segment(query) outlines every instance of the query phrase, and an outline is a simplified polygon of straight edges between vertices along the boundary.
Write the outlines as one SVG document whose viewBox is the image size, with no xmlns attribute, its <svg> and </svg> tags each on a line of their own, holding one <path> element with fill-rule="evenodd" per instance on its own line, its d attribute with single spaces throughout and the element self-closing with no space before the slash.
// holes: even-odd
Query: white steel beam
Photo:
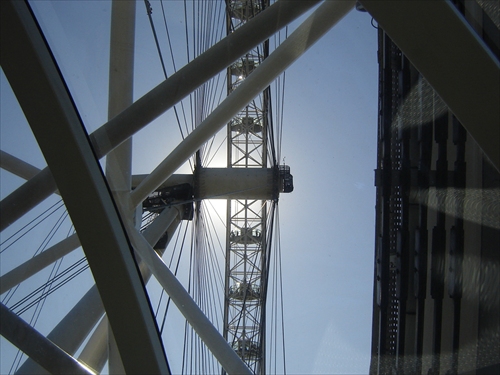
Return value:
<svg viewBox="0 0 500 375">
<path fill-rule="evenodd" d="M 362 0 L 362 4 L 431 85 L 478 144 L 495 167 L 500 170 L 500 63 L 449 0 L 420 1 L 396 1 Z"/>
<path fill-rule="evenodd" d="M 1 335 L 3 336 L 22 351 L 33 359 L 50 373 L 63 375 L 70 374 L 95 374 L 92 370 L 78 361 L 70 355 L 46 338 L 31 326 L 11 311 L 4 305 L 0 303 L 0 315 L 1 319 L 0 330 Z M 29 336 L 28 340 L 24 339 Z"/>
<path fill-rule="evenodd" d="M 192 155 L 211 137 L 227 124 L 231 118 L 235 115 L 310 47 L 354 7 L 355 0 L 344 0 L 340 1 L 332 0 L 325 2 L 309 17 L 268 57 L 197 127 L 156 167 L 154 171 L 141 182 L 131 194 L 132 204 L 136 206 L 142 203 L 145 198 L 166 180 Z M 235 34 L 250 22 L 240 28 L 228 37 Z"/>
<path fill-rule="evenodd" d="M 136 4 L 135 0 L 113 0 L 112 4 L 111 17 L 110 57 L 109 78 L 108 120 L 113 118 L 133 103 L 133 80 L 134 58 L 135 24 L 135 14 Z M 106 177 L 113 193 L 129 193 L 131 189 L 132 145 L 132 138 L 130 138 L 108 153 L 106 160 Z"/>
<path fill-rule="evenodd" d="M 200 337 L 228 374 L 252 374 L 252 373 L 213 325 L 175 276 L 169 269 L 160 257 L 148 243 L 140 233 L 134 228 L 129 228 L 128 233 L 135 249 L 154 275 L 160 284 L 171 298 L 179 310 Z"/>
<path fill-rule="evenodd" d="M 22 178 L 28 180 L 32 178 L 41 171 L 32 165 L 0 149 L 0 167 L 12 173 L 17 176 Z"/>
<path fill-rule="evenodd" d="M 4 293 L 13 287 L 24 281 L 38 272 L 79 247 L 80 243 L 77 234 L 74 234 L 56 244 L 3 275 L 0 278 L 0 294 Z"/>
<path fill-rule="evenodd" d="M 195 199 L 248 199 L 271 200 L 277 198 L 278 194 L 278 171 L 273 168 L 197 168 L 196 172 Z"/>
<path fill-rule="evenodd" d="M 91 134 L 92 143 L 98 156 L 103 156 L 119 144 L 134 134 L 188 95 L 198 87 L 224 69 L 246 52 L 272 35 L 319 2 L 319 0 L 286 0 L 277 2 L 258 15 L 241 28 L 219 42 L 189 63 L 114 118 Z"/>
<path fill-rule="evenodd" d="M 89 333 L 103 315 L 104 309 L 96 286 L 94 285 L 80 300 L 46 337 L 67 353 L 74 354 L 82 344 Z M 37 363 L 29 357 L 16 372 L 16 374 L 40 374 L 44 372 Z"/>
<path fill-rule="evenodd" d="M 224 69 L 248 50 L 268 38 L 317 4 L 321 0 L 282 0 L 277 2 L 229 36 L 225 38 L 174 74 L 162 83 L 138 100 L 131 106 L 90 135 L 91 141 L 97 157 L 100 158 L 169 109 L 199 86 Z M 45 168 L 38 174 L 0 202 L 0 232 L 53 193 L 57 188 L 49 169 Z M 11 33 L 6 24 L 2 24 L 2 37 Z M 1 53 L 0 58 L 4 57 L 7 53 Z"/>
<path fill-rule="evenodd" d="M 68 353 L 73 354 L 76 352 L 94 327 L 104 314 L 104 309 L 96 286 L 94 285 L 46 337 Z M 145 238 L 152 247 L 158 240 L 166 230 L 169 234 L 169 241 L 179 223 L 178 217 L 179 217 L 177 208 L 168 208 L 163 211 L 147 229 L 144 233 Z M 98 351 L 101 340 L 107 340 L 99 335 L 107 335 L 107 317 L 106 319 L 106 329 L 101 329 L 93 334 L 90 343 L 86 345 L 91 347 L 85 350 L 85 355 L 82 351 L 82 360 L 96 370 L 100 370 L 99 365 L 101 362 L 103 354 Z M 16 373 L 23 374 L 32 374 L 41 373 L 42 369 L 32 360 L 29 357 Z M 143 280 L 146 284 L 151 274 L 148 268 L 140 265 Z M 97 345 L 93 349 L 92 345 Z M 105 356 L 107 359 L 107 352 Z"/>
<path fill-rule="evenodd" d="M 109 323 L 105 314 L 90 337 L 87 343 L 78 357 L 79 361 L 89 366 L 99 373 L 101 373 L 105 365 L 108 358 L 108 352 L 107 348 L 108 344 L 108 331 Z"/>
<path fill-rule="evenodd" d="M 0 294 L 3 294 L 13 287 L 19 284 L 51 264 L 78 248 L 80 244 L 77 234 L 74 234 L 52 246 L 43 252 L 1 276 L 0 279 Z M 145 231 L 144 235 L 150 244 L 154 245 L 174 221 L 178 216 L 178 210 L 174 208 L 166 208 Z"/>
<path fill-rule="evenodd" d="M 83 349 L 78 359 L 99 372 L 101 372 L 104 365 L 107 359 L 107 353 L 106 349 L 107 345 L 108 323 L 107 318 L 105 315 L 91 336 L 89 340 Z M 153 246 L 166 231 L 168 234 L 167 246 L 170 241 L 180 222 L 177 208 L 166 208 L 142 234 L 148 243 Z M 147 284 L 151 276 L 151 271 L 144 262 L 140 261 L 139 267 L 145 284 Z"/>
<path fill-rule="evenodd" d="M 57 191 L 57 186 L 51 173 L 50 169 L 46 167 L 2 200 L 0 202 L 0 231 L 2 231 L 52 194 Z M 10 31 L 1 29 L 1 36 Z M 5 53 L 0 53 L 0 59 Z M 0 5 L 5 4 L 1 0 Z M 1 23 L 0 27 L 4 25 Z"/>
<path fill-rule="evenodd" d="M 108 105 L 108 121 L 132 104 L 133 98 L 134 56 L 136 0 L 113 0 L 111 10 L 110 51 L 109 78 Z M 127 207 L 120 207 L 120 202 L 126 202 L 121 196 L 129 194 L 131 187 L 132 149 L 132 138 L 130 138 L 108 153 L 106 160 L 106 176 L 109 186 L 118 205 L 122 215 L 133 216 L 133 212 Z M 112 327 L 108 325 L 108 367 L 110 375 L 124 373 L 123 363 L 114 337 Z M 139 217 L 139 221 L 143 218 Z"/>
<path fill-rule="evenodd" d="M 19 1 L 3 1 L 2 6 L 1 23 L 9 32 L 2 32 L 2 66 L 38 142 L 63 198 L 84 249 L 117 343 L 127 373 L 165 374 L 169 372 L 163 348 L 144 287 L 121 221 L 82 123 L 51 54 L 27 4 Z M 113 275 L 109 275 L 109 265 L 113 265 Z"/>
<path fill-rule="evenodd" d="M 193 174 L 175 174 L 170 177 L 166 183 L 161 185 L 160 188 L 183 184 L 186 183 L 193 184 Z M 140 184 L 147 176 L 147 174 L 140 174 L 138 175 L 132 175 L 132 187 L 134 188 Z"/>
</svg>

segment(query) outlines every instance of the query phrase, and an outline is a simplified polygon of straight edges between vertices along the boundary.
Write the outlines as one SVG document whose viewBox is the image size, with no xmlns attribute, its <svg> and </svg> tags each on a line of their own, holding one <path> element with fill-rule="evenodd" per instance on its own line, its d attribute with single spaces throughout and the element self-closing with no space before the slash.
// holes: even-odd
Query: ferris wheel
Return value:
<svg viewBox="0 0 500 375">
<path fill-rule="evenodd" d="M 355 5 L 353 1 L 324 2 L 287 40 L 274 34 L 320 1 L 278 2 L 235 0 L 229 1 L 184 3 L 183 13 L 187 46 L 186 65 L 178 71 L 173 58 L 172 74 L 168 74 L 158 36 L 158 21 L 151 16 L 159 4 L 144 3 L 165 76 L 164 81 L 134 102 L 132 94 L 134 49 L 135 2 L 113 2 L 111 30 L 109 117 L 101 127 L 83 129 L 85 114 L 77 112 L 83 107 L 64 80 L 65 67 L 59 67 L 38 24 L 37 13 L 27 2 L 2 2 L 2 54 L 2 68 L 48 164 L 42 171 L 2 150 L 2 167 L 24 179 L 26 183 L 14 183 L 1 203 L 2 257 L 2 335 L 15 345 L 9 348 L 10 372 L 37 373 L 41 367 L 53 373 L 100 373 L 108 361 L 109 372 L 170 373 L 172 364 L 183 373 L 272 373 L 277 364 L 268 355 L 282 323 L 277 305 L 272 304 L 273 319 L 266 310 L 271 295 L 279 299 L 279 280 L 269 278 L 271 266 L 279 273 L 279 241 L 272 235 L 279 231 L 277 202 L 280 194 L 293 191 L 293 181 L 289 166 L 279 164 L 283 78 L 279 74 Z M 158 123 L 169 121 L 161 116 L 166 110 L 179 126 L 182 140 L 148 174 L 132 175 L 132 142 L 130 137 L 158 117 Z M 169 37 L 165 11 L 160 3 L 169 49 L 175 51 L 175 42 Z M 38 250 L 28 254 L 24 250 L 47 231 Z M 97 160 L 105 156 L 106 181 Z M 174 174 L 187 162 L 186 173 Z M 176 346 L 169 348 L 168 340 L 174 340 Z"/>
</svg>

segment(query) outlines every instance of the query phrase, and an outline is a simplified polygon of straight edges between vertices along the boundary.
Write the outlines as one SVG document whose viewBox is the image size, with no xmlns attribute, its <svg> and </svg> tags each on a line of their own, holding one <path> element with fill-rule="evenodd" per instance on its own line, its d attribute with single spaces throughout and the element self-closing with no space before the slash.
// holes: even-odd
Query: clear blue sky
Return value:
<svg viewBox="0 0 500 375">
<path fill-rule="evenodd" d="M 294 193 L 280 197 L 280 211 L 287 360 L 287 371 L 291 374 L 359 374 L 368 372 L 371 338 L 375 200 L 374 171 L 376 167 L 377 99 L 378 82 L 376 32 L 369 15 L 354 10 L 286 71 L 283 148 L 282 155 L 291 167 L 295 186 Z M 57 1 L 53 3 L 35 1 L 35 10 L 43 15 L 42 22 L 71 89 L 78 93 L 75 98 L 88 130 L 93 131 L 105 121 L 107 108 L 107 74 L 110 6 L 106 3 L 90 1 Z M 156 166 L 181 138 L 170 112 L 161 120 L 147 128 L 136 142 L 135 151 L 138 159 L 134 166 L 134 173 L 146 173 Z M 13 126 L 13 121 L 22 121 L 22 117 L 13 105 L 8 112 L 3 109 L 12 102 L 5 79 L 2 74 L 2 133 L 1 148 L 39 167 L 45 164 L 26 125 Z M 139 0 L 137 18 L 136 97 L 140 96 L 162 81 L 162 74 L 143 3 Z M 2 198 L 22 182 L 2 171 Z M 176 44 L 183 44 L 183 20 L 181 16 L 171 25 Z M 152 0 L 153 14 L 160 11 L 159 3 Z M 180 5 L 178 1 L 164 1 L 167 7 Z M 165 122 L 174 125 L 166 129 Z M 6 371 L 3 363 L 1 374 Z"/>
<path fill-rule="evenodd" d="M 294 175 L 295 188 L 294 193 L 281 198 L 280 204 L 284 273 L 287 287 L 286 302 L 286 316 L 289 321 L 287 332 L 289 356 L 288 369 L 295 373 L 357 373 L 367 373 L 371 340 L 371 328 L 374 245 L 375 190 L 373 180 L 376 162 L 377 110 L 377 85 L 378 81 L 376 31 L 370 24 L 371 16 L 354 10 L 349 14 L 287 71 L 284 153 Z"/>
</svg>

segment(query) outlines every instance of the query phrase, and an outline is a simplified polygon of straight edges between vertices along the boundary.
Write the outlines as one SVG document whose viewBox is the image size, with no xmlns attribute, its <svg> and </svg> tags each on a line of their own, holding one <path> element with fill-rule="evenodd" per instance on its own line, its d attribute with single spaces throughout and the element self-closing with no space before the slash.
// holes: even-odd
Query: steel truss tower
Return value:
<svg viewBox="0 0 500 375">
<path fill-rule="evenodd" d="M 41 372 L 41 367 L 51 373 L 98 373 L 109 358 L 111 372 L 140 373 L 170 373 L 169 367 L 141 272 L 147 269 L 154 277 L 226 372 L 233 374 L 251 373 L 243 360 L 263 354 L 263 324 L 258 329 L 260 337 L 249 335 L 251 319 L 250 301 L 259 299 L 261 315 L 254 315 L 254 321 L 262 317 L 264 278 L 255 274 L 264 271 L 265 216 L 261 201 L 276 199 L 277 192 L 290 190 L 289 170 L 269 166 L 266 156 L 265 131 L 266 106 L 246 105 L 353 7 L 354 1 L 326 1 L 264 61 L 261 47 L 241 60 L 246 64 L 232 63 L 264 39 L 268 38 L 318 2 L 313 0 L 301 1 L 280 1 L 270 6 L 258 16 L 244 22 L 232 33 L 133 103 L 124 104 L 97 129 L 89 134 L 28 1 L 1 1 L 1 66 L 48 163 L 42 171 L 33 167 L 26 173 L 26 163 L 12 157 L 10 170 L 28 180 L 0 201 L 0 231 L 5 230 L 55 192 L 61 195 L 77 233 L 1 275 L 0 291 L 8 291 L 81 246 L 95 282 L 74 306 L 53 325 L 50 332 L 42 334 L 10 306 L 1 304 L 1 335 L 29 356 L 18 373 Z M 165 208 L 144 232 L 140 232 L 132 218 L 138 207 L 151 211 L 172 199 L 182 202 L 191 193 L 188 188 L 174 188 L 174 174 L 205 142 L 228 123 L 236 138 L 239 131 L 252 140 L 243 147 L 235 141 L 231 143 L 234 165 L 222 170 L 198 169 L 193 177 L 195 198 L 211 197 L 210 188 L 226 189 L 223 193 L 241 201 L 246 213 L 241 216 L 241 208 L 231 211 L 232 220 L 227 235 L 228 242 L 244 250 L 229 267 L 232 284 L 226 283 L 226 296 L 246 309 L 240 318 L 228 320 L 228 329 L 235 322 L 241 328 L 221 335 L 160 257 L 161 237 L 166 232 L 169 238 L 181 220 L 190 220 L 192 213 L 190 204 Z M 146 176 L 131 176 L 128 158 L 133 156 L 126 150 L 116 152 L 121 145 L 212 77 L 231 65 L 230 75 L 239 71 L 249 76 L 232 87 L 234 91 Z M 110 191 L 98 161 L 112 153 L 124 167 L 127 179 L 125 188 L 118 183 Z M 256 186 L 246 185 L 246 196 L 232 196 L 236 185 L 246 178 Z M 271 182 L 272 189 L 260 195 L 256 193 L 263 180 Z M 239 11 L 248 12 L 235 1 L 234 19 L 240 20 Z M 241 345 L 242 351 L 228 345 L 227 340 Z M 259 345 L 252 353 L 252 340 Z M 258 371 L 263 372 L 262 362 L 258 362 Z M 246 157 L 241 158 L 240 149 L 244 149 Z M 226 317 L 232 316 L 228 305 Z M 259 246 L 254 241 L 263 239 Z"/>
<path fill-rule="evenodd" d="M 236 199 L 227 201 L 226 256 L 224 316 L 224 336 L 244 362 L 256 373 L 263 373 L 265 369 L 265 298 L 268 260 L 266 256 L 267 240 L 267 201 L 258 199 Z M 227 124 L 227 168 L 244 168 L 259 169 L 266 168 L 273 162 L 268 159 L 268 130 L 271 101 L 268 87 L 246 106 Z M 230 66 L 227 70 L 227 87 L 228 95 L 236 89 L 257 67 L 269 55 L 269 41 L 267 40 L 252 49 Z M 256 1 L 252 0 L 229 0 L 227 4 L 227 34 L 231 33 L 268 6 L 269 0 Z"/>
</svg>

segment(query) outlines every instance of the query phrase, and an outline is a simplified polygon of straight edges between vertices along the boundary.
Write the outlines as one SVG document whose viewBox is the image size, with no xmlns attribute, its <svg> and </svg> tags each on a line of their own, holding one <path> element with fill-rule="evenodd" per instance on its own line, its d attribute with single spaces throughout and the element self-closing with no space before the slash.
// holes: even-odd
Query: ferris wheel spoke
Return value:
<svg viewBox="0 0 500 375">
<path fill-rule="evenodd" d="M 268 58 L 244 81 L 197 127 L 156 167 L 154 171 L 141 182 L 131 194 L 133 206 L 139 205 L 142 201 L 165 181 L 208 140 L 227 123 L 248 103 L 271 83 L 276 77 L 308 48 L 316 39 L 310 38 L 308 45 L 303 45 L 303 34 L 309 32 L 311 28 L 310 24 L 301 28 L 299 33 L 296 32 L 284 43 Z M 317 33 L 317 38 L 330 28 L 326 26 L 321 33 Z M 293 57 L 289 60 L 281 58 L 291 53 Z M 301 53 L 297 53 L 297 47 Z"/>
<path fill-rule="evenodd" d="M 142 206 L 144 201 L 161 186 L 176 187 L 174 171 L 200 149 L 204 148 L 201 159 L 208 163 L 214 159 L 216 152 L 210 155 L 215 139 L 214 134 L 228 123 L 236 113 L 228 107 L 243 108 L 250 102 L 249 108 L 253 109 L 265 102 L 260 98 L 254 99 L 276 76 L 265 72 L 276 69 L 276 65 L 267 65 L 259 58 L 263 50 L 259 47 L 258 58 L 259 64 L 250 77 L 239 83 L 228 99 L 216 108 L 212 109 L 222 96 L 221 88 L 228 83 L 219 76 L 208 82 L 196 94 L 200 100 L 199 107 L 193 114 L 192 124 L 199 123 L 178 147 L 147 177 L 130 176 L 134 190 L 129 194 L 129 186 L 118 186 L 114 183 L 123 176 L 112 177 L 111 173 L 123 167 L 109 164 L 109 181 L 126 200 L 131 198 L 132 206 Z M 229 65 L 230 58 L 224 59 L 221 55 L 201 53 L 210 43 L 207 39 L 196 48 L 199 58 L 188 64 L 190 70 L 184 70 L 183 75 L 189 77 L 189 83 L 171 79 L 175 74 L 101 127 L 91 135 L 91 144 L 99 158 L 107 154 L 110 161 L 116 154 L 116 146 L 128 137 L 140 130 L 151 120 L 191 92 L 189 88 L 206 79 L 200 76 L 208 71 L 206 63 L 210 62 L 209 70 L 215 71 L 212 62 Z M 200 202 L 202 212 L 198 223 L 200 232 L 196 234 L 199 244 L 197 279 L 201 286 L 192 288 L 210 321 L 220 325 L 220 317 L 225 314 L 222 307 L 225 280 L 221 272 L 221 258 L 225 257 L 222 237 L 217 234 L 218 230 L 204 202 Z M 241 193 L 241 201 L 246 209 L 236 209 L 239 213 L 252 216 L 244 219 L 234 215 L 234 226 L 240 233 L 240 241 L 250 246 L 246 260 L 237 262 L 237 266 L 247 267 L 247 272 L 235 271 L 232 277 L 234 284 L 243 283 L 246 277 L 249 285 L 257 286 L 258 274 L 266 271 L 261 259 L 265 254 L 265 249 L 267 218 L 270 214 L 260 198 L 245 199 L 247 193 Z M 318 2 L 313 0 L 297 2 L 280 1 L 263 12 L 267 18 L 259 16 L 235 31 L 234 35 L 246 35 L 241 40 L 232 35 L 225 38 L 225 49 L 236 55 L 240 53 L 233 48 L 227 48 L 228 39 L 240 49 L 245 49 L 256 40 L 276 30 Z M 69 317 L 64 319 L 64 329 L 58 327 L 58 333 L 67 330 L 65 334 L 74 336 L 66 350 L 74 355 L 93 328 L 94 330 L 89 342 L 78 358 L 101 369 L 106 359 L 104 342 L 109 329 L 100 298 L 85 307 L 99 311 L 76 332 L 69 329 Z M 191 202 L 181 201 L 168 203 L 160 215 L 140 234 L 134 227 L 127 228 L 137 250 L 144 258 L 157 256 L 154 251 L 163 252 L 155 247 L 162 236 L 167 232 L 167 246 L 180 222 L 189 219 L 189 214 L 185 209 Z M 235 335 L 231 341 L 233 345 L 226 345 L 226 351 L 223 355 L 212 346 L 211 350 L 226 370 L 243 369 L 238 361 L 229 364 L 226 357 L 234 357 L 234 353 L 254 355 L 256 348 L 251 344 L 259 339 L 260 329 L 252 329 L 263 312 L 261 304 L 252 304 L 255 297 L 260 291 L 243 287 L 241 302 L 248 307 L 248 314 L 233 317 L 238 329 L 243 328 L 249 341 L 238 342 Z M 1 229 L 5 228 L 57 189 L 49 169 L 40 171 L 33 169 L 25 171 L 20 164 L 13 168 L 20 174 L 30 179 L 18 190 L 1 202 L 1 209 L 18 204 L 30 192 L 36 192 L 24 206 L 6 218 L 2 215 Z M 77 238 L 75 234 L 71 239 L 52 246 L 44 256 L 25 263 L 21 266 L 29 270 L 30 276 L 79 246 Z M 261 159 L 266 159 L 267 149 L 260 146 L 266 136 L 258 133 L 253 135 L 256 141 L 246 141 L 246 149 L 242 147 L 252 164 L 259 165 Z M 148 277 L 147 269 L 152 268 L 159 274 L 160 284 L 165 284 L 174 275 L 164 276 L 170 271 L 163 262 L 160 266 L 157 259 L 147 267 L 140 265 L 141 270 L 146 271 L 145 282 Z M 167 96 L 166 104 L 154 103 L 158 98 L 165 99 L 165 94 L 173 87 L 185 90 L 174 98 Z M 277 54 L 275 60 L 286 60 L 288 65 L 292 61 L 284 51 Z M 195 342 L 202 359 L 209 355 L 200 342 Z M 257 122 L 265 121 L 259 113 L 255 117 Z M 200 29 L 210 26 L 210 22 L 195 27 Z M 81 314 L 78 305 L 71 315 Z M 25 279 L 17 278 L 9 283 L 14 284 Z M 254 41 L 242 47 L 249 37 Z M 255 374 L 258 364 L 252 364 L 252 369 Z M 267 168 L 272 175 L 279 170 Z M 62 333 L 60 338 L 53 341 L 67 340 Z M 231 227 L 228 221 L 224 230 L 229 231 Z M 217 368 L 207 360 L 203 359 L 213 369 Z M 213 12 L 201 8 L 203 14 Z M 131 172 L 130 167 L 125 167 L 127 175 Z M 208 334 L 210 341 L 214 336 L 213 332 Z M 225 17 L 223 10 L 218 17 Z M 286 63 L 277 69 L 285 68 Z M 185 73 L 196 71 L 193 75 Z"/>
<path fill-rule="evenodd" d="M 227 344 L 227 343 L 206 317 L 202 310 L 201 310 L 188 293 L 154 250 L 136 230 L 137 229 L 128 227 L 128 232 L 132 242 L 136 250 L 171 298 L 181 312 L 226 370 L 232 373 L 250 374 L 246 367 Z"/>
<path fill-rule="evenodd" d="M 78 348 L 82 343 L 95 325 L 104 314 L 104 309 L 96 286 L 94 285 L 84 296 L 46 337 L 68 353 L 74 354 Z M 36 373 L 40 371 L 40 367 L 29 357 L 18 370 L 19 373 Z"/>
<path fill-rule="evenodd" d="M 104 314 L 104 310 L 96 286 L 94 286 L 89 291 L 73 308 L 70 312 L 47 337 L 70 354 L 74 354 L 81 344 Z M 97 331 L 92 335 L 93 339 L 87 344 L 83 357 L 92 368 L 98 369 L 101 363 L 107 359 L 107 353 L 102 353 L 98 348 L 107 351 L 107 344 L 103 347 L 101 342 L 105 336 L 107 341 L 108 324 L 107 319 L 105 324 L 101 322 Z M 177 225 L 176 220 L 177 214 L 177 210 L 174 208 L 169 210 L 165 210 L 150 227 L 146 230 L 144 236 L 150 244 L 155 244 L 167 228 L 170 233 L 174 232 Z M 39 371 L 34 362 L 28 359 L 19 370 L 21 373 L 35 371 Z M 146 268 L 139 263 L 145 283 L 149 280 L 149 274 Z M 97 348 L 92 346 L 98 342 Z M 100 326 L 104 324 L 104 328 Z M 96 363 L 96 367 L 92 366 Z"/>
<path fill-rule="evenodd" d="M 0 201 L 0 212 L 2 212 L 0 219 L 0 231 L 2 231 L 35 207 L 44 200 L 57 191 L 57 186 L 52 176 L 50 169 L 46 167 L 6 197 Z"/>
<path fill-rule="evenodd" d="M 52 373 L 60 373 L 61 371 L 69 371 L 75 374 L 95 374 L 92 371 L 38 332 L 32 326 L 25 322 L 4 305 L 0 303 L 2 321 L 1 328 L 1 334 L 17 346 L 46 369 Z M 25 336 L 29 336 L 31 340 L 23 340 L 19 338 Z"/>
<path fill-rule="evenodd" d="M 272 35 L 293 20 L 315 5 L 319 0 L 296 2 L 281 1 L 268 8 L 261 16 L 253 19 L 245 25 L 191 62 L 117 116 L 90 135 L 91 141 L 98 158 L 102 157 L 123 141 L 131 136 L 191 92 L 202 83 L 222 70 L 256 44 Z M 57 188 L 49 168 L 46 168 L 0 202 L 0 209 L 2 213 L 0 224 L 0 231 L 4 229 L 56 191 Z M 185 77 L 193 77 L 187 81 Z"/>
<path fill-rule="evenodd" d="M 0 149 L 0 168 L 4 169 L 25 180 L 29 180 L 38 174 L 41 170 L 30 164 Z"/>
<path fill-rule="evenodd" d="M 80 243 L 76 234 L 74 234 L 60 242 L 15 268 L 0 277 L 0 294 L 4 293 L 13 287 L 19 284 L 51 264 L 68 254 L 79 247 Z"/>
</svg>

